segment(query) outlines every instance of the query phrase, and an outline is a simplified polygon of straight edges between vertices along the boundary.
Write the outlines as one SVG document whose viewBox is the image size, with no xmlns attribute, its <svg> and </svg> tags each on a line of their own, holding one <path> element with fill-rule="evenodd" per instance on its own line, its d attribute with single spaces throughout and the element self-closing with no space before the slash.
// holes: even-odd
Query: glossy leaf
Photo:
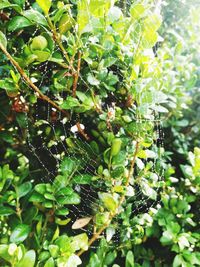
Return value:
<svg viewBox="0 0 200 267">
<path fill-rule="evenodd" d="M 31 229 L 29 228 L 31 227 L 25 224 L 20 224 L 15 227 L 15 228 L 12 232 L 10 238 L 10 242 L 16 243 L 17 244 L 22 242 L 27 238 L 29 234 Z"/>
</svg>

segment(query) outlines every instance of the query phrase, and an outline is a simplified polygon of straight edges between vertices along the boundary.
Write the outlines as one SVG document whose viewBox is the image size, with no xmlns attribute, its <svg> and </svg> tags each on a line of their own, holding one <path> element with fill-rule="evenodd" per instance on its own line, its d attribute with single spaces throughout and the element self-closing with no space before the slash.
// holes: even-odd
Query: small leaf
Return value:
<svg viewBox="0 0 200 267">
<path fill-rule="evenodd" d="M 126 256 L 126 262 L 125 267 L 134 267 L 134 256 L 132 251 L 128 251 L 127 255 Z"/>
<path fill-rule="evenodd" d="M 77 162 L 73 159 L 69 158 L 65 158 L 62 162 L 61 165 L 61 169 L 62 173 L 66 176 L 70 175 L 75 169 L 76 171 L 77 166 Z"/>
<path fill-rule="evenodd" d="M 50 257 L 46 263 L 45 263 L 44 267 L 54 267 L 55 266 L 54 261 L 54 260 L 51 256 L 51 259 Z"/>
<path fill-rule="evenodd" d="M 29 234 L 31 229 L 29 228 L 31 227 L 25 224 L 19 224 L 21 225 L 17 225 L 11 234 L 10 238 L 10 242 L 15 243 L 17 244 L 22 242 L 27 238 Z"/>
<path fill-rule="evenodd" d="M 14 213 L 14 210 L 12 208 L 3 206 L 0 206 L 0 216 L 8 216 Z"/>
<path fill-rule="evenodd" d="M 20 13 L 21 11 L 21 10 L 20 6 L 19 6 L 15 4 L 12 4 L 8 1 L 6 0 L 0 3 L 0 10 L 6 8 L 8 8 L 13 7 L 16 11 Z"/>
<path fill-rule="evenodd" d="M 145 4 L 138 4 L 140 3 L 134 4 L 136 3 L 132 4 L 132 5 L 130 9 L 130 14 L 133 19 L 138 19 L 142 17 L 146 9 L 144 5 Z"/>
<path fill-rule="evenodd" d="M 20 185 L 17 189 L 17 197 L 20 198 L 28 194 L 32 188 L 32 186 L 31 182 L 25 182 L 25 183 Z"/>
<path fill-rule="evenodd" d="M 0 31 L 0 44 L 4 47 L 6 48 L 7 46 L 7 40 L 5 35 Z"/>
<path fill-rule="evenodd" d="M 11 260 L 11 258 L 8 252 L 8 245 L 2 244 L 0 246 L 0 258 L 2 258 L 7 261 L 10 262 Z"/>
<path fill-rule="evenodd" d="M 11 79 L 3 79 L 5 80 L 0 80 L 0 88 L 1 88 L 7 91 L 8 92 L 16 92 L 17 90 L 16 86 Z"/>
<path fill-rule="evenodd" d="M 87 80 L 91 85 L 98 86 L 100 84 L 99 80 L 98 80 L 90 73 L 87 78 Z"/>
<path fill-rule="evenodd" d="M 99 197 L 103 203 L 106 208 L 111 211 L 115 211 L 117 207 L 117 203 L 113 196 L 111 194 L 107 193 L 98 193 Z"/>
<path fill-rule="evenodd" d="M 34 192 L 29 199 L 30 202 L 41 202 L 45 201 L 45 198 L 43 197 L 44 196 L 36 192 Z"/>
<path fill-rule="evenodd" d="M 22 259 L 16 266 L 17 267 L 23 267 L 27 266 L 30 267 L 34 267 L 36 258 L 36 254 L 34 250 L 31 250 L 27 251 Z"/>
<path fill-rule="evenodd" d="M 71 254 L 66 263 L 66 265 L 64 265 L 64 266 L 69 267 L 76 267 L 82 263 L 81 259 L 76 255 L 75 254 Z M 57 265 L 59 266 L 63 266 L 63 265 Z"/>
<path fill-rule="evenodd" d="M 70 96 L 69 95 L 65 101 L 64 99 L 64 101 L 61 105 L 62 108 L 65 109 L 70 109 L 74 107 L 76 107 L 80 105 L 79 101 L 77 99 Z"/>
<path fill-rule="evenodd" d="M 51 6 L 51 2 L 53 1 L 49 0 L 44 0 L 46 1 L 42 0 L 36 0 L 37 4 L 38 4 L 45 14 L 46 16 L 49 12 L 49 10 Z"/>
<path fill-rule="evenodd" d="M 73 237 L 71 245 L 75 252 L 76 251 L 81 249 L 86 250 L 88 249 L 88 237 L 86 233 L 81 233 L 83 234 L 80 234 L 76 236 Z"/>
<path fill-rule="evenodd" d="M 90 184 L 93 176 L 88 174 L 84 174 L 82 175 L 78 175 L 73 178 L 73 182 L 77 184 Z"/>
<path fill-rule="evenodd" d="M 72 229 L 79 229 L 84 227 L 91 221 L 92 217 L 86 217 L 84 218 L 83 218 L 76 220 L 72 226 Z"/>
<path fill-rule="evenodd" d="M 58 203 L 61 205 L 67 205 L 71 204 L 78 205 L 80 202 L 80 196 L 76 193 L 75 192 L 69 195 L 66 195 L 62 197 L 62 196 L 57 199 Z"/>
<path fill-rule="evenodd" d="M 45 195 L 46 189 L 46 184 L 42 183 L 44 184 L 37 184 L 34 189 L 35 189 L 35 191 L 43 195 L 44 193 Z"/>
</svg>

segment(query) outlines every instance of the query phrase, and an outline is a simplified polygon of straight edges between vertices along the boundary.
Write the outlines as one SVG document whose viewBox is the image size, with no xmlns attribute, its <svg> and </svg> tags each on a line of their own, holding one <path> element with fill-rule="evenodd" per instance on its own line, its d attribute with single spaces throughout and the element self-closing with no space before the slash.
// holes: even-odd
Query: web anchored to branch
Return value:
<svg viewBox="0 0 200 267">
<path fill-rule="evenodd" d="M 110 246 L 114 246 L 121 240 L 127 241 L 135 238 L 132 228 L 135 223 L 134 218 L 142 211 L 156 212 L 153 207 L 158 204 L 157 191 L 162 187 L 163 167 L 162 156 L 163 150 L 163 135 L 161 113 L 167 112 L 166 103 L 167 97 L 162 90 L 162 80 L 160 74 L 161 63 L 152 51 L 156 42 L 161 41 L 157 31 L 161 23 L 159 12 L 159 5 L 138 3 L 124 3 L 122 10 L 120 1 L 115 5 L 106 2 L 97 7 L 94 2 L 80 1 L 79 5 L 55 3 L 54 11 L 43 16 L 41 7 L 31 2 L 25 5 L 22 12 L 31 25 L 23 29 L 24 38 L 22 48 L 15 48 L 15 54 L 0 43 L 0 48 L 14 68 L 15 76 L 20 78 L 17 82 L 19 91 L 15 96 L 20 106 L 32 100 L 28 110 L 14 110 L 24 116 L 27 141 L 29 149 L 37 158 L 42 168 L 41 176 L 35 181 L 35 189 L 30 199 L 41 210 L 45 209 L 61 227 L 66 226 L 62 231 L 68 235 L 75 235 L 84 231 L 89 239 L 88 246 L 97 247 L 100 236 L 105 236 Z M 22 32 L 10 25 L 10 38 L 17 32 L 20 40 Z M 41 21 L 36 21 L 34 15 L 40 13 Z M 83 248 L 76 253 L 80 256 L 87 249 Z M 119 232 L 119 224 L 123 225 L 123 232 Z M 20 55 L 24 55 L 24 62 L 19 60 Z M 37 40 L 44 43 L 38 48 Z"/>
</svg>

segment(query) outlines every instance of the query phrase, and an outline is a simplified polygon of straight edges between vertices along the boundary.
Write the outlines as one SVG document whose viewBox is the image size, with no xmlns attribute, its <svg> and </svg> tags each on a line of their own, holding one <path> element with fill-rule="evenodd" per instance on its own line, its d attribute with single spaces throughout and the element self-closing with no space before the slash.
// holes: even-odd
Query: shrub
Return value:
<svg viewBox="0 0 200 267">
<path fill-rule="evenodd" d="M 135 1 L 129 6 L 119 1 L 50 1 L 3 1 L 0 5 L 1 12 L 0 33 L 1 66 L 0 71 L 1 104 L 3 116 L 0 121 L 1 125 L 1 152 L 2 166 L 0 170 L 1 239 L 0 252 L 0 261 L 3 266 L 77 266 L 81 264 L 85 266 L 150 266 L 152 261 L 157 266 L 167 266 L 173 262 L 174 266 L 199 265 L 198 241 L 199 233 L 190 233 L 191 229 L 196 229 L 196 214 L 191 214 L 191 204 L 198 200 L 193 194 L 199 190 L 199 149 L 195 148 L 194 154 L 190 153 L 190 165 L 181 167 L 186 179 L 171 177 L 177 170 L 169 164 L 169 155 L 163 148 L 161 119 L 169 110 L 173 114 L 171 121 L 182 113 L 183 101 L 186 97 L 185 91 L 181 92 L 186 84 L 176 82 L 167 74 L 167 70 L 177 68 L 175 76 L 179 80 L 186 71 L 170 55 L 166 61 L 167 45 L 155 52 L 156 45 L 161 39 L 158 33 L 162 20 L 159 9 L 152 1 Z M 192 72 L 196 68 L 192 62 L 187 68 Z M 155 241 L 160 244 L 155 247 L 147 243 Z M 157 246 L 162 255 L 157 255 Z M 162 206 L 156 205 L 159 199 Z M 92 247 L 99 247 L 93 252 Z M 194 86 L 191 80 L 190 89 Z M 179 181 L 178 187 L 173 185 Z"/>
</svg>

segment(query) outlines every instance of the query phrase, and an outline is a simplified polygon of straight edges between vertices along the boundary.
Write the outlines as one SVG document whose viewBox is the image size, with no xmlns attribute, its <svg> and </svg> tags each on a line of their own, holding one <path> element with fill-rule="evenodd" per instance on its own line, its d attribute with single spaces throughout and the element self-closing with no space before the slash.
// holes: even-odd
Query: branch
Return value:
<svg viewBox="0 0 200 267">
<path fill-rule="evenodd" d="M 89 247 L 98 239 L 101 234 L 110 224 L 113 218 L 118 214 L 118 210 L 120 206 L 121 206 L 125 199 L 125 195 L 123 194 L 120 199 L 117 207 L 114 213 L 110 213 L 109 220 L 108 222 L 101 227 L 97 233 L 93 234 L 92 238 L 89 240 L 88 245 Z M 135 150 L 129 171 L 127 179 L 125 186 L 127 187 L 129 185 L 131 177 L 133 173 L 136 159 L 139 148 L 139 141 L 137 141 L 136 144 Z M 76 254 L 79 256 L 81 256 L 85 251 L 86 250 L 81 250 Z"/>
<path fill-rule="evenodd" d="M 2 51 L 10 61 L 12 64 L 17 70 L 21 76 L 28 86 L 30 88 L 38 94 L 41 99 L 49 103 L 50 104 L 59 111 L 69 118 L 69 113 L 60 107 L 53 101 L 47 96 L 43 94 L 40 90 L 30 79 L 24 71 L 16 61 L 10 54 L 2 44 L 0 42 L 0 48 Z M 76 123 L 79 132 L 88 142 L 89 138 L 85 132 L 81 129 L 80 124 L 78 121 L 77 124 Z"/>
<path fill-rule="evenodd" d="M 2 44 L 0 44 L 0 48 L 2 51 L 10 61 L 12 64 L 18 71 L 21 76 L 28 86 L 32 89 L 39 95 L 42 100 L 46 101 L 52 105 L 55 108 L 59 111 L 63 113 L 64 115 L 68 116 L 68 113 L 57 105 L 57 104 L 53 101 L 47 96 L 43 94 L 40 90 L 30 79 L 24 71 L 20 66 L 10 54 Z"/>
<path fill-rule="evenodd" d="M 47 16 L 47 21 L 51 30 L 53 34 L 53 38 L 54 40 L 58 45 L 64 56 L 68 63 L 70 63 L 70 60 L 66 51 L 57 32 L 55 27 L 52 22 L 49 16 Z"/>
<path fill-rule="evenodd" d="M 79 50 L 78 55 L 77 70 L 74 75 L 73 89 L 72 93 L 73 97 L 76 97 L 76 91 L 79 77 L 81 64 L 81 53 Z"/>
</svg>

